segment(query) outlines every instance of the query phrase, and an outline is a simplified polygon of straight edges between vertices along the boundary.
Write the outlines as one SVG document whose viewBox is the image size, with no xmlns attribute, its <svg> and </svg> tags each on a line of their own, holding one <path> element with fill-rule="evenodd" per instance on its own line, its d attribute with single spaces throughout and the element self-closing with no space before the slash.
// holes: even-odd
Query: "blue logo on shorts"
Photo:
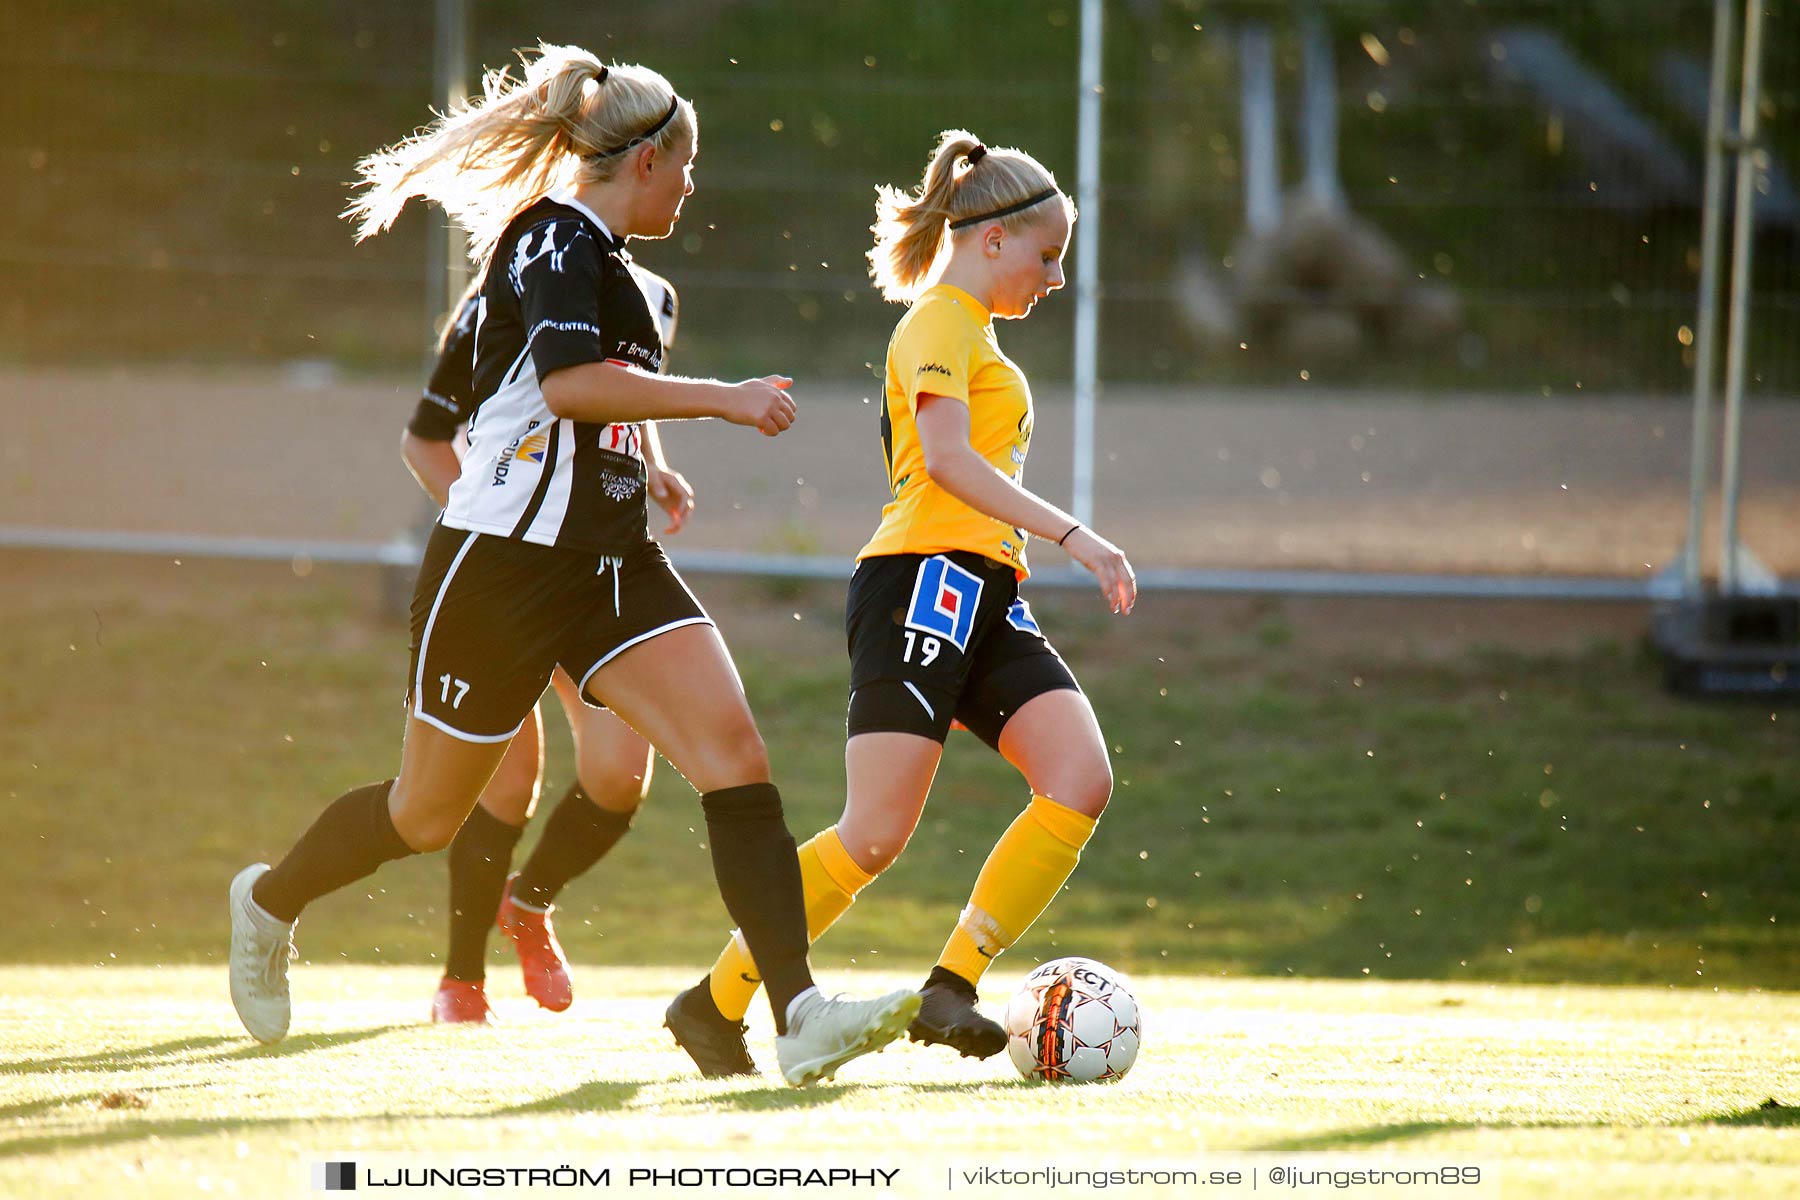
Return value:
<svg viewBox="0 0 1800 1200">
<path fill-rule="evenodd" d="M 1042 637 L 1041 631 L 1030 611 L 1027 602 L 1022 598 L 1017 598 L 1006 613 L 1007 622 L 1016 629 Z"/>
<path fill-rule="evenodd" d="M 960 651 L 965 651 L 971 633 L 983 585 L 981 579 L 941 556 L 924 560 L 919 570 L 905 626 L 949 640 Z"/>
</svg>

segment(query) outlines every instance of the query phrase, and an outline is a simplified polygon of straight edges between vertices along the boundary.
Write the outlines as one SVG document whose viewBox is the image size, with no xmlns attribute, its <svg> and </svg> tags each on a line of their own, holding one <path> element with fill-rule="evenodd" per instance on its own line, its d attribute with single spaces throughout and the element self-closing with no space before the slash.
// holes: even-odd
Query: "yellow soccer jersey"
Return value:
<svg viewBox="0 0 1800 1200">
<path fill-rule="evenodd" d="M 1021 482 L 1033 424 L 1033 405 L 1025 375 L 999 349 L 988 310 L 965 292 L 950 285 L 937 285 L 920 296 L 896 328 L 888 349 L 881 433 L 893 499 L 884 507 L 879 527 L 857 558 L 894 554 L 932 554 L 955 550 L 971 551 L 1013 567 L 1021 580 L 1027 576 L 1024 532 L 977 511 L 941 488 L 927 476 L 915 420 L 919 394 L 936 394 L 966 403 L 970 413 L 970 441 L 974 450 L 1014 482 Z"/>
</svg>

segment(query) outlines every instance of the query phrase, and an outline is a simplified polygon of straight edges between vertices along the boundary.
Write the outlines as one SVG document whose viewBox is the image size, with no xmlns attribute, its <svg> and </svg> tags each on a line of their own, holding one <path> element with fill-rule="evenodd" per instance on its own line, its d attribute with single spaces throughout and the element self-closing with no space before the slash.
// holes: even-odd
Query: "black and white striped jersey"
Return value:
<svg viewBox="0 0 1800 1200">
<path fill-rule="evenodd" d="M 594 424 L 555 417 L 544 402 L 539 380 L 556 370 L 589 362 L 609 362 L 654 373 L 662 367 L 663 341 L 651 304 L 622 245 L 598 217 L 566 192 L 540 200 L 515 217 L 499 240 L 476 298 L 471 409 L 467 415 L 469 446 L 441 522 L 449 526 L 586 552 L 621 555 L 649 540 L 641 431 L 636 423 Z"/>
<path fill-rule="evenodd" d="M 429 379 L 407 428 L 416 436 L 429 441 L 452 442 L 474 407 L 474 337 L 479 308 L 479 288 L 471 290 L 459 305 L 446 331 Z M 627 264 L 656 320 L 665 355 L 674 347 L 679 317 L 679 298 L 671 282 L 633 260 Z"/>
</svg>

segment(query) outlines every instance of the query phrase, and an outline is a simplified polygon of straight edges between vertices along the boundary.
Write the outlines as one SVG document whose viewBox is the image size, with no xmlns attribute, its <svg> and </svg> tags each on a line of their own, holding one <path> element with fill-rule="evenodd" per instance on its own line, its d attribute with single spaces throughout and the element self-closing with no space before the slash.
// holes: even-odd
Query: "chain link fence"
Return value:
<svg viewBox="0 0 1800 1200">
<path fill-rule="evenodd" d="M 1115 0 L 1106 6 L 1101 222 L 1076 234 L 1101 237 L 1099 518 L 1131 522 L 1154 563 L 1638 574 L 1680 550 L 1696 285 L 1711 0 L 1217 0 Z M 429 325 L 425 268 L 432 216 L 410 211 L 393 233 L 357 247 L 340 219 L 355 158 L 421 124 L 433 88 L 433 5 L 81 1 L 0 12 L 11 119 L 0 137 L 0 358 L 43 394 L 45 373 L 113 364 L 161 372 L 276 367 L 270 394 L 314 380 L 389 394 L 416 372 Z M 700 0 L 685 3 L 471 0 L 471 59 L 493 67 L 542 37 L 657 66 L 697 103 L 703 131 L 696 192 L 674 237 L 638 255 L 678 284 L 685 312 L 676 368 L 732 376 L 775 370 L 830 383 L 824 455 L 863 435 L 894 308 L 877 300 L 862 269 L 875 183 L 916 181 L 937 131 L 955 125 L 1033 151 L 1073 190 L 1080 16 L 1076 2 L 879 5 Z M 1779 509 L 1800 492 L 1791 463 L 1800 372 L 1800 30 L 1789 6 L 1769 6 L 1748 391 L 1761 407 L 1747 482 L 1746 536 L 1784 568 L 1800 567 Z M 736 476 L 737 452 L 682 430 L 718 500 L 717 546 L 843 555 L 881 498 L 871 453 L 852 460 L 841 486 L 786 462 Z M 1056 410 L 1069 369 L 1073 306 L 1060 297 L 1002 336 Z M 1072 449 L 1047 438 L 1034 480 L 1055 497 Z M 367 522 L 338 521 L 326 533 L 366 537 L 390 498 L 370 492 Z M 407 403 L 401 395 L 380 412 L 380 462 Z M 13 489 L 11 522 L 40 517 L 31 489 Z M 1378 523 L 1434 531 L 1416 544 L 1368 529 Z M 1604 514 L 1561 497 L 1606 496 Z M 1572 528 L 1587 550 L 1557 548 Z"/>
</svg>

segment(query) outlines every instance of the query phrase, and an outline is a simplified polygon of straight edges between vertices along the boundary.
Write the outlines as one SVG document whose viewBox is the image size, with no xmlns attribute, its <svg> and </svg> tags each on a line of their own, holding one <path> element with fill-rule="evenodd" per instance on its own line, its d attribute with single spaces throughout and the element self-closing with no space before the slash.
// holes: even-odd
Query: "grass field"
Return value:
<svg viewBox="0 0 1800 1200">
<path fill-rule="evenodd" d="M 1115 752 L 1116 796 L 1074 882 L 1019 954 L 1091 953 L 1132 971 L 1800 988 L 1799 714 L 1746 704 L 1704 705 L 1667 698 L 1636 641 L 1643 615 L 1401 604 L 1323 607 L 1149 596 L 1129 622 L 1108 618 L 1095 595 L 1047 592 L 1034 605 L 1088 688 Z M 0 923 L 0 962 L 156 964 L 215 960 L 223 945 L 222 885 L 243 863 L 279 854 L 333 795 L 396 769 L 406 649 L 404 624 L 382 616 L 372 573 L 322 570 L 299 580 L 285 567 L 12 554 L 4 572 L 31 585 L 0 595 L 0 792 L 12 817 L 0 851 L 0 907 L 39 918 Z M 843 691 L 840 590 L 779 591 L 700 577 L 695 584 L 735 647 L 799 836 L 829 824 L 841 808 Z M 708 962 L 728 924 L 712 888 L 697 800 L 665 764 L 633 832 L 602 870 L 564 894 L 562 932 L 584 961 L 651 965 Z M 819 952 L 823 965 L 926 964 L 935 954 L 985 852 L 1027 797 L 1015 773 L 969 737 L 956 736 L 914 844 Z M 426 962 L 441 949 L 443 865 L 433 858 L 402 862 L 308 909 L 301 951 L 350 962 Z M 551 703 L 548 797 L 572 778 L 566 733 Z"/>
<path fill-rule="evenodd" d="M 1109 620 L 1086 593 L 1043 593 L 1034 606 L 1088 687 L 1115 749 L 1116 797 L 1069 890 L 988 981 L 996 1001 L 1035 959 L 1084 952 L 1134 973 L 1149 1011 L 1145 1056 L 1122 1088 L 1048 1092 L 1014 1084 L 1009 1069 L 896 1048 L 817 1096 L 689 1079 L 656 1028 L 660 1003 L 708 962 L 728 924 L 710 885 L 697 803 L 666 766 L 631 838 L 563 898 L 559 929 L 579 968 L 577 1009 L 555 1020 L 532 1011 L 497 953 L 494 989 L 507 1025 L 486 1034 L 421 1025 L 442 948 L 442 863 L 404 862 L 310 908 L 300 927 L 296 1037 L 269 1052 L 243 1038 L 224 995 L 224 883 L 243 862 L 275 856 L 333 794 L 394 769 L 406 637 L 369 572 L 17 553 L 1 558 L 0 627 L 0 789 L 9 828 L 0 859 L 0 1169 L 0 1195 L 190 1194 L 201 1185 L 267 1195 L 307 1150 L 457 1148 L 553 1153 L 678 1150 L 812 1153 L 837 1143 L 973 1158 L 1045 1145 L 1126 1157 L 1274 1151 L 1483 1160 L 1504 1171 L 1505 1195 L 1790 1195 L 1800 1167 L 1800 990 L 1799 713 L 1749 704 L 1701 705 L 1667 698 L 1638 642 L 1642 611 L 1489 606 L 1287 603 L 1150 595 L 1129 623 Z M 859 991 L 923 975 L 986 849 L 1025 798 L 1015 777 L 970 739 L 956 740 L 909 853 L 815 951 L 822 983 Z M 696 579 L 736 651 L 801 836 L 836 817 L 841 787 L 841 592 Z M 570 779 L 566 732 L 552 711 L 549 795 Z"/>
<path fill-rule="evenodd" d="M 675 1151 L 687 1163 L 808 1162 L 838 1150 L 868 1166 L 904 1167 L 913 1188 L 937 1188 L 944 1167 L 1070 1168 L 1172 1161 L 1200 1168 L 1221 1159 L 1271 1162 L 1266 1150 L 1324 1156 L 1331 1164 L 1482 1165 L 1506 1197 L 1789 1197 L 1800 1169 L 1799 1107 L 1760 1107 L 1800 1087 L 1800 997 L 1644 989 L 1141 978 L 1147 1041 L 1137 1068 L 1117 1087 L 1056 1088 L 1023 1084 L 1003 1058 L 977 1064 L 906 1044 L 849 1067 L 835 1084 L 796 1094 L 774 1080 L 700 1081 L 655 1027 L 664 997 L 686 977 L 677 971 L 594 969 L 580 973 L 586 999 L 562 1017 L 539 1014 L 509 986 L 496 1029 L 438 1028 L 418 1021 L 430 969 L 308 966 L 297 971 L 297 1035 L 275 1049 L 256 1048 L 235 1025 L 217 968 L 10 968 L 1 970 L 0 1194 L 17 1197 L 81 1195 L 287 1195 L 303 1158 L 394 1150 L 560 1156 L 546 1161 L 623 1166 Z M 767 1022 L 758 1014 L 752 1045 L 768 1061 Z M 1404 1195 L 1478 1194 L 1466 1188 L 1404 1191 Z M 858 987 L 901 981 L 858 971 Z"/>
</svg>

